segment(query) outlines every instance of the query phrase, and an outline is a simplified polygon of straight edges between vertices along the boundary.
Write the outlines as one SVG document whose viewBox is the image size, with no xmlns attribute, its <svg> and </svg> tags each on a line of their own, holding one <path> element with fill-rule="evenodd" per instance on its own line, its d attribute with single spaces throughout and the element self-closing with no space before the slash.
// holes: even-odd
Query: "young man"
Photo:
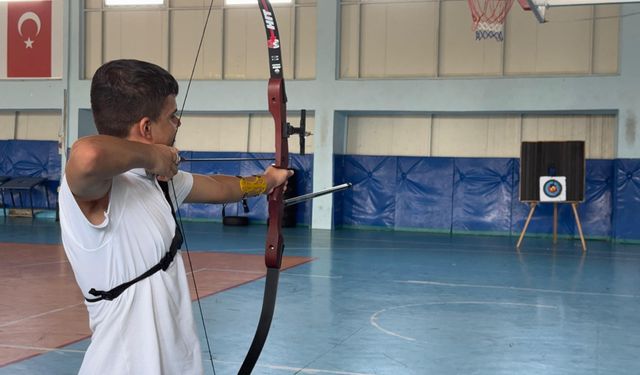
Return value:
<svg viewBox="0 0 640 375">
<path fill-rule="evenodd" d="M 190 297 L 184 264 L 178 248 L 181 242 L 181 236 L 172 213 L 182 202 L 217 203 L 240 201 L 243 197 L 266 193 L 285 182 L 292 172 L 269 167 L 263 175 L 244 178 L 220 175 L 208 176 L 192 174 L 178 170 L 179 158 L 177 149 L 173 145 L 180 122 L 176 114 L 177 82 L 167 71 L 153 64 L 135 60 L 117 60 L 105 64 L 96 71 L 91 85 L 91 106 L 99 135 L 82 138 L 73 145 L 61 185 L 59 201 L 63 245 L 85 299 L 92 332 L 92 339 L 80 370 L 80 374 L 199 374 L 203 372 L 199 340 L 195 330 Z"/>
</svg>

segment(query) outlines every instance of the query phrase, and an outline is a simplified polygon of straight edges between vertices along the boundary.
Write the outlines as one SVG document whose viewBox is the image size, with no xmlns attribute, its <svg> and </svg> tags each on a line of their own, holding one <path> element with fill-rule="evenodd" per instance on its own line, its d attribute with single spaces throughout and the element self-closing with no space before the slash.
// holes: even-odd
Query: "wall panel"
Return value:
<svg viewBox="0 0 640 375">
<path fill-rule="evenodd" d="M 84 77 L 90 79 L 93 73 L 102 63 L 119 58 L 134 58 L 152 62 L 168 69 L 177 79 L 189 79 L 209 8 L 209 0 L 181 0 L 170 1 L 164 6 L 146 8 L 134 7 L 126 8 L 102 7 L 102 1 L 87 2 L 84 13 L 84 31 L 87 37 L 85 43 L 85 67 Z M 226 6 L 222 0 L 215 0 L 193 79 L 215 80 L 220 79 L 265 79 L 269 76 L 265 34 L 263 24 L 257 7 L 237 6 Z M 294 5 L 275 5 L 280 34 L 286 78 L 314 79 L 315 75 L 316 49 L 316 1 L 298 0 Z"/>
<path fill-rule="evenodd" d="M 388 33 L 387 16 L 388 6 L 383 4 L 369 4 L 361 8 L 360 49 L 360 76 L 365 77 L 384 77 L 385 75 L 387 52 L 386 48 L 387 44 Z"/>
<path fill-rule="evenodd" d="M 296 8 L 295 27 L 295 55 L 295 79 L 312 79 L 315 77 L 316 65 L 316 49 L 317 51 L 316 32 L 317 27 L 316 20 L 317 16 L 315 7 L 301 7 Z"/>
<path fill-rule="evenodd" d="M 348 4 L 341 7 L 340 30 L 340 77 L 345 78 L 359 78 L 359 61 L 361 53 L 359 48 L 360 38 L 360 26 L 359 16 L 360 14 L 359 5 Z"/>
<path fill-rule="evenodd" d="M 425 114 L 423 115 L 352 115 L 348 117 L 345 154 L 354 155 L 421 156 L 456 157 L 498 157 L 519 158 L 521 141 L 531 141 L 582 140 L 586 142 L 587 159 L 614 159 L 617 120 L 615 115 L 578 115 L 496 114 L 487 115 L 439 114 L 435 115 Z"/>
<path fill-rule="evenodd" d="M 430 154 L 430 137 L 431 129 L 429 116 L 354 116 L 348 118 L 346 153 L 350 155 L 382 155 L 405 156 L 426 156 Z"/>
<path fill-rule="evenodd" d="M 618 16 L 620 13 L 620 5 L 603 5 L 595 7 L 594 43 L 593 60 L 593 73 L 613 74 L 618 72 L 619 43 L 620 19 Z"/>
<path fill-rule="evenodd" d="M 181 150 L 198 151 L 225 152 L 275 152 L 275 146 L 273 138 L 274 130 L 273 119 L 270 114 L 245 114 L 211 115 L 185 114 L 176 139 L 176 147 Z M 299 153 L 299 139 L 296 135 L 289 138 L 289 149 L 291 153 Z M 314 117 L 307 111 L 306 131 L 313 132 L 314 128 Z M 295 127 L 299 126 L 299 112 L 288 112 L 289 120 Z M 313 136 L 306 138 L 306 153 L 313 153 Z"/>
<path fill-rule="evenodd" d="M 252 152 L 275 152 L 274 133 L 274 122 L 271 114 L 257 114 L 251 115 L 250 122 L 248 142 L 248 147 L 245 151 Z M 289 152 L 297 154 L 300 150 L 299 143 L 299 136 L 293 135 L 288 139 Z M 307 131 L 313 133 L 315 127 L 315 123 L 313 115 L 307 111 L 306 126 Z M 299 125 L 300 112 L 288 112 L 288 118 L 292 125 L 296 127 Z M 311 154 L 314 149 L 313 144 L 314 140 L 314 136 L 306 137 L 305 152 Z"/>
<path fill-rule="evenodd" d="M 472 25 L 471 12 L 466 1 L 452 0 L 407 0 L 389 1 L 341 0 L 341 52 L 340 73 L 342 78 L 448 77 L 469 76 L 540 75 L 566 75 L 612 74 L 618 71 L 620 7 L 616 5 L 556 7 L 547 10 L 548 23 L 539 24 L 531 12 L 523 10 L 516 1 L 512 7 L 505 22 L 505 39 L 501 42 L 494 40 L 476 40 Z"/>
<path fill-rule="evenodd" d="M 178 79 L 189 79 L 198 48 L 207 14 L 199 10 L 172 10 L 170 18 L 170 31 L 169 71 Z M 194 79 L 222 79 L 222 53 L 223 43 L 222 39 L 223 21 L 222 11 L 217 9 L 212 11 L 207 28 L 207 32 L 204 39 L 194 74 Z"/>
<path fill-rule="evenodd" d="M 60 112 L 55 110 L 40 110 L 36 111 L 22 111 L 0 112 L 0 139 L 13 140 L 11 139 L 28 140 L 49 140 L 58 141 L 58 135 L 62 121 L 62 117 Z"/>
<path fill-rule="evenodd" d="M 502 71 L 502 44 L 493 40 L 476 41 L 472 26 L 471 14 L 467 2 L 451 0 L 441 2 L 441 23 L 439 67 L 439 75 L 444 76 L 475 75 L 479 76 L 490 75 L 500 75 Z"/>
<path fill-rule="evenodd" d="M 5 139 L 15 139 L 15 112 L 10 112 L 0 112 L 0 140 Z"/>
<path fill-rule="evenodd" d="M 84 76 L 89 78 L 93 76 L 94 72 L 99 68 L 103 61 L 103 43 L 102 36 L 103 34 L 102 29 L 103 25 L 102 18 L 103 14 L 100 12 L 87 12 L 85 15 L 85 21 L 87 26 L 85 29 L 85 69 Z"/>
<path fill-rule="evenodd" d="M 549 19 L 554 21 L 537 25 L 538 31 L 536 62 L 536 73 L 579 74 L 589 74 L 591 70 L 593 27 L 592 26 L 593 6 L 573 6 L 554 8 L 549 11 Z"/>
<path fill-rule="evenodd" d="M 582 140 L 586 141 L 586 158 L 591 159 L 612 159 L 615 157 L 614 152 L 615 139 L 616 117 L 612 115 L 593 116 L 585 115 L 577 115 L 573 116 L 563 115 L 533 116 L 528 115 L 523 117 L 523 141 L 537 141 Z"/>
<path fill-rule="evenodd" d="M 104 62 L 120 58 L 128 58 L 144 60 L 166 67 L 168 61 L 167 22 L 168 16 L 166 12 L 158 10 L 149 10 L 141 11 L 104 12 Z"/>
<path fill-rule="evenodd" d="M 361 7 L 362 23 L 360 31 L 362 54 L 362 60 L 360 66 L 362 77 L 402 77 L 431 76 L 435 74 L 436 70 L 435 60 L 437 43 L 436 33 L 438 4 L 434 2 L 428 3 L 390 4 L 366 4 Z"/>
<path fill-rule="evenodd" d="M 510 157 L 518 154 L 520 138 L 520 121 L 519 116 L 462 117 L 454 116 L 434 116 L 432 148 L 432 156 L 488 157 Z"/>
</svg>

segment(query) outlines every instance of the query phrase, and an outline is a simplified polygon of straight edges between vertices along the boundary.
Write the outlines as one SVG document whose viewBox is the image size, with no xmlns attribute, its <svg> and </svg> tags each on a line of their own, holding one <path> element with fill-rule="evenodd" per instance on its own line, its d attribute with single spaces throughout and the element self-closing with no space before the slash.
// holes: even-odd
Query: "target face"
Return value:
<svg viewBox="0 0 640 375">
<path fill-rule="evenodd" d="M 544 194 L 552 198 L 558 197 L 562 193 L 563 189 L 561 184 L 560 184 L 557 180 L 553 179 L 548 181 L 543 185 Z"/>
<path fill-rule="evenodd" d="M 540 178 L 540 202 L 551 201 L 566 201 L 566 177 L 562 176 L 545 176 Z"/>
</svg>

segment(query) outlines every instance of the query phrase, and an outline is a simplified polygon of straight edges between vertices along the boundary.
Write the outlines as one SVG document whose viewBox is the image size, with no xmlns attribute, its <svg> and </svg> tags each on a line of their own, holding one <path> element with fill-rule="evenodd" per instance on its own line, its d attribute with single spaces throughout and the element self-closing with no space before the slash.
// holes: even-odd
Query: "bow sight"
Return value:
<svg viewBox="0 0 640 375">
<path fill-rule="evenodd" d="M 312 133 L 306 131 L 306 109 L 301 110 L 299 127 L 294 127 L 287 121 L 287 137 L 291 135 L 298 135 L 299 139 L 300 155 L 305 155 L 306 137 L 312 135 Z"/>
</svg>

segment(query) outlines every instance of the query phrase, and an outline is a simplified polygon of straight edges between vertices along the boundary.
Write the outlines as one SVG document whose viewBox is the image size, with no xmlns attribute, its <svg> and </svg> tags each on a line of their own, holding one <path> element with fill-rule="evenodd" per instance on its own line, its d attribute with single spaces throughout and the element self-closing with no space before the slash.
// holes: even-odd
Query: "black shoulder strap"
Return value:
<svg viewBox="0 0 640 375">
<path fill-rule="evenodd" d="M 180 248 L 183 242 L 183 236 L 179 222 L 177 221 L 176 214 L 169 192 L 169 187 L 167 181 L 158 181 L 159 184 L 169 205 L 171 210 L 172 216 L 176 225 L 174 238 L 172 242 L 172 247 L 174 242 L 178 242 L 177 246 Z"/>
<path fill-rule="evenodd" d="M 158 181 L 159 186 L 160 186 L 162 191 L 163 191 L 165 198 L 169 204 L 173 218 L 176 220 L 176 216 L 172 201 L 169 193 L 169 189 L 168 182 L 166 181 Z M 176 222 L 177 230 L 179 230 L 179 226 L 177 225 L 178 223 Z"/>
<path fill-rule="evenodd" d="M 88 292 L 97 298 L 84 298 L 89 302 L 96 302 L 102 300 L 112 300 L 116 298 L 130 286 L 154 274 L 160 270 L 166 271 L 173 260 L 177 251 L 181 247 L 183 240 L 183 236 L 179 225 L 176 219 L 175 212 L 169 193 L 168 183 L 165 181 L 158 181 L 160 186 L 171 209 L 172 215 L 176 224 L 175 233 L 169 250 L 160 261 L 160 262 L 141 275 L 129 281 L 115 287 L 108 291 L 100 291 L 93 288 Z"/>
</svg>

